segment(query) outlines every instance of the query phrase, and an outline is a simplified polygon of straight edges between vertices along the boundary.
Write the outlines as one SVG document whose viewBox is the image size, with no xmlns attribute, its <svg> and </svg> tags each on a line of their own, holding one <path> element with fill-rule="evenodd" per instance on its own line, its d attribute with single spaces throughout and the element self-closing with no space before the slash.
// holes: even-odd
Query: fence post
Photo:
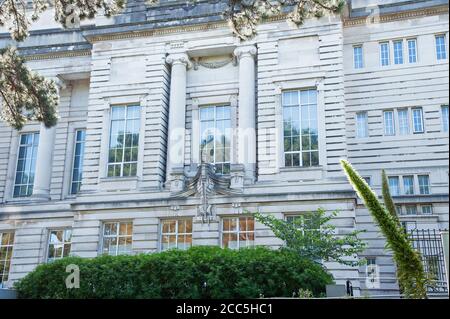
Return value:
<svg viewBox="0 0 450 319">
<path fill-rule="evenodd" d="M 449 291 L 449 246 L 449 232 L 447 231 L 441 231 L 441 237 L 443 246 L 445 265 L 446 276 L 447 286 L 447 291 Z"/>
</svg>

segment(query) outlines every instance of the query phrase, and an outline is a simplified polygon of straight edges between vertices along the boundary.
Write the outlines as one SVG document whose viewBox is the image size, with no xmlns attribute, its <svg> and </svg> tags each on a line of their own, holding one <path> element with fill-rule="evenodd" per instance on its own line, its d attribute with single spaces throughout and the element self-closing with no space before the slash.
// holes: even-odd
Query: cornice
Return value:
<svg viewBox="0 0 450 319">
<path fill-rule="evenodd" d="M 414 10 L 386 14 L 382 14 L 374 20 L 379 23 L 383 23 L 395 21 L 406 20 L 406 19 L 444 14 L 448 14 L 449 10 L 449 5 L 442 5 L 433 7 Z M 349 18 L 344 20 L 344 27 L 349 27 L 361 25 L 366 24 L 368 19 L 374 18 L 372 16 L 365 16 L 367 17 Z"/>
<path fill-rule="evenodd" d="M 25 60 L 28 61 L 38 60 L 53 59 L 81 56 L 90 56 L 91 54 L 91 50 L 79 50 L 77 51 L 73 51 L 59 52 L 40 54 L 24 55 Z"/>
</svg>

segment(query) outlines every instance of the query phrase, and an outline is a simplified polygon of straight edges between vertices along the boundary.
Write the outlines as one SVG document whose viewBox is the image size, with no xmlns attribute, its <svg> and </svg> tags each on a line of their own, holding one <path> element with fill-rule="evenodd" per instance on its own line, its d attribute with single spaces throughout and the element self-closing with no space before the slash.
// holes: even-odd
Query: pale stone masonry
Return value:
<svg viewBox="0 0 450 319">
<path fill-rule="evenodd" d="M 0 261 L 0 283 L 8 287 L 53 255 L 63 256 L 61 240 L 67 243 L 73 256 L 94 257 L 104 253 L 153 253 L 174 245 L 245 245 L 249 243 L 277 247 L 284 244 L 262 225 L 243 218 L 256 211 L 284 218 L 323 208 L 328 212 L 339 211 L 333 221 L 340 235 L 358 229 L 367 231 L 360 236 L 369 244 L 363 255 L 378 266 L 379 274 L 375 285 L 366 281 L 366 266 L 352 267 L 326 263 L 339 285 L 351 280 L 356 295 L 398 294 L 394 265 L 379 230 L 345 178 L 339 164 L 340 158 L 347 158 L 370 183 L 375 191 L 381 192 L 381 169 L 385 169 L 390 179 L 401 220 L 408 229 L 448 229 L 448 152 L 449 56 L 448 1 L 437 0 L 417 1 L 352 1 L 343 15 L 309 20 L 300 28 L 293 27 L 282 18 L 265 22 L 257 28 L 257 36 L 249 41 L 239 41 L 221 18 L 225 3 L 219 0 L 201 1 L 195 6 L 179 1 L 162 0 L 157 7 L 148 7 L 143 0 L 130 0 L 126 12 L 112 19 L 99 17 L 74 29 L 62 30 L 46 14 L 37 24 L 28 39 L 18 46 L 30 67 L 45 76 L 57 80 L 60 96 L 59 121 L 56 127 L 47 129 L 37 123 L 29 123 L 19 133 L 0 121 L 0 235 L 5 239 L 0 248 L 12 253 Z M 226 128 L 222 140 L 205 138 L 204 127 Z M 198 168 L 202 161 L 213 162 L 223 174 L 211 174 Z M 0 29 L 0 48 L 9 44 L 7 31 Z M 239 232 L 233 233 L 229 217 L 239 217 Z M 109 240 L 115 226 L 121 229 L 114 247 Z M 81 189 L 76 191 L 77 167 L 82 169 Z M 383 66 L 381 52 L 387 47 L 388 65 Z M 62 230 L 71 230 L 71 237 L 63 239 Z M 8 242 L 6 234 L 14 234 L 13 241 Z M 296 125 L 303 127 L 302 131 L 288 128 Z M 29 185 L 33 192 L 22 196 Z"/>
</svg>

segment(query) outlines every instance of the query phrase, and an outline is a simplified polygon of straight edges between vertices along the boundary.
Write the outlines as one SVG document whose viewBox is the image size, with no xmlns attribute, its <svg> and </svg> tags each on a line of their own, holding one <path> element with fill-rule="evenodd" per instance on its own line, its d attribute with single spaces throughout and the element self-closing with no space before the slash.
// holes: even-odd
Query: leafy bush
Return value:
<svg viewBox="0 0 450 319">
<path fill-rule="evenodd" d="M 319 265 L 303 258 L 297 254 L 283 249 L 275 250 L 261 247 L 237 250 L 222 249 L 218 247 L 198 246 L 185 251 L 173 250 L 159 253 L 130 256 L 103 256 L 91 259 L 72 257 L 66 258 L 47 264 L 42 264 L 15 285 L 20 298 L 258 298 L 261 294 L 265 296 L 290 297 L 294 291 L 309 290 L 316 296 L 324 294 L 326 284 L 332 283 L 332 276 Z M 67 276 L 66 267 L 71 264 L 78 265 L 80 272 L 80 288 L 67 289 L 65 283 Z"/>
</svg>

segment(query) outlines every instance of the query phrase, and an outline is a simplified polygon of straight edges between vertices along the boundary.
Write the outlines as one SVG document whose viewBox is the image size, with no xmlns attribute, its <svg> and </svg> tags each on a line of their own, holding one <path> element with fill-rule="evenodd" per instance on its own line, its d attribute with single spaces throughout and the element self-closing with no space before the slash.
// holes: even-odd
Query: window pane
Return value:
<svg viewBox="0 0 450 319">
<path fill-rule="evenodd" d="M 357 120 L 357 129 L 356 131 L 357 137 L 362 138 L 367 137 L 368 135 L 368 117 L 367 112 L 359 112 L 356 114 Z"/>
<path fill-rule="evenodd" d="M 404 176 L 403 179 L 404 187 L 404 191 L 406 195 L 410 195 L 414 194 L 414 177 L 412 176 Z"/>
<path fill-rule="evenodd" d="M 400 109 L 398 111 L 399 129 L 400 135 L 405 135 L 409 134 L 409 127 L 408 110 L 406 109 Z"/>
<path fill-rule="evenodd" d="M 401 40 L 399 41 L 394 41 L 394 63 L 397 64 L 403 64 L 403 41 Z"/>
<path fill-rule="evenodd" d="M 26 197 L 32 195 L 32 191 L 34 182 L 35 166 L 37 154 L 39 133 L 28 133 L 20 135 L 20 141 L 19 145 L 16 169 L 15 178 L 15 182 L 13 190 L 13 197 Z"/>
<path fill-rule="evenodd" d="M 420 194 L 424 194 L 425 195 L 430 194 L 429 176 L 427 175 L 419 175 L 418 178 L 419 184 L 419 188 Z"/>
<path fill-rule="evenodd" d="M 399 181 L 399 177 L 397 176 L 393 177 L 388 177 L 389 185 L 390 192 L 392 196 L 397 196 L 400 194 Z"/>
<path fill-rule="evenodd" d="M 435 37 L 436 43 L 436 48 L 437 60 L 444 60 L 447 58 L 446 47 L 446 40 L 445 35 L 439 35 Z"/>
<path fill-rule="evenodd" d="M 412 39 L 408 40 L 408 51 L 409 63 L 416 63 L 417 61 L 417 42 L 415 39 Z"/>
<path fill-rule="evenodd" d="M 136 176 L 137 172 L 137 166 L 140 124 L 140 107 L 136 105 L 129 106 L 116 106 L 112 107 L 111 122 L 108 162 L 110 163 L 108 166 L 108 177 L 132 176 Z M 112 163 L 116 163 L 118 165 L 109 165 Z"/>
<path fill-rule="evenodd" d="M 380 54 L 381 64 L 382 66 L 386 66 L 390 64 L 389 58 L 390 60 L 389 53 L 389 43 L 381 43 L 380 46 Z"/>
<path fill-rule="evenodd" d="M 385 135 L 395 135 L 394 116 L 394 115 L 393 111 L 384 111 L 384 121 Z"/>
<path fill-rule="evenodd" d="M 355 46 L 354 49 L 354 68 L 357 69 L 363 68 L 363 57 L 362 46 Z"/>
<path fill-rule="evenodd" d="M 81 184 L 83 168 L 83 162 L 85 142 L 85 130 L 77 130 L 75 133 L 75 143 L 74 158 L 72 172 L 72 177 L 71 194 L 75 194 L 79 191 Z"/>
<path fill-rule="evenodd" d="M 420 133 L 424 131 L 423 124 L 422 110 L 421 108 L 417 108 L 412 110 L 413 120 L 413 129 L 414 133 Z"/>
<path fill-rule="evenodd" d="M 449 130 L 449 109 L 448 105 L 445 105 L 441 107 L 442 115 L 442 120 L 443 130 L 444 132 L 448 132 Z"/>
</svg>

